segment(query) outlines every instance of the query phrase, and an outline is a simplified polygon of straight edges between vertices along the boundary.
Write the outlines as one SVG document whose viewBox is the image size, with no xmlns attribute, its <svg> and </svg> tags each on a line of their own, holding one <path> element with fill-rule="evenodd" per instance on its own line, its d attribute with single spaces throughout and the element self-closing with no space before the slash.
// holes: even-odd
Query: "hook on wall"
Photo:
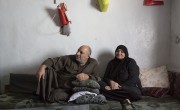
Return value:
<svg viewBox="0 0 180 110">
<path fill-rule="evenodd" d="M 56 4 L 56 0 L 54 0 L 54 4 Z"/>
<path fill-rule="evenodd" d="M 176 36 L 176 42 L 177 44 L 180 43 L 180 39 L 179 36 Z"/>
</svg>

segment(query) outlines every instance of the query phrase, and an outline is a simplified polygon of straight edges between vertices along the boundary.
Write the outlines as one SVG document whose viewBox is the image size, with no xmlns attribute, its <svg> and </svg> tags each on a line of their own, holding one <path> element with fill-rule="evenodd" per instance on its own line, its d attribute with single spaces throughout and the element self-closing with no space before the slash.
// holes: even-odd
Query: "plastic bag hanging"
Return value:
<svg viewBox="0 0 180 110">
<path fill-rule="evenodd" d="M 109 1 L 107 0 L 98 0 L 98 3 L 97 3 L 99 7 L 101 12 L 107 12 L 109 4 Z"/>
<path fill-rule="evenodd" d="M 61 34 L 69 36 L 71 32 L 69 23 L 71 23 L 71 21 L 69 19 L 67 15 L 67 8 L 65 4 L 66 3 L 60 3 L 57 7 L 58 12 L 60 21 L 61 30 Z"/>
</svg>

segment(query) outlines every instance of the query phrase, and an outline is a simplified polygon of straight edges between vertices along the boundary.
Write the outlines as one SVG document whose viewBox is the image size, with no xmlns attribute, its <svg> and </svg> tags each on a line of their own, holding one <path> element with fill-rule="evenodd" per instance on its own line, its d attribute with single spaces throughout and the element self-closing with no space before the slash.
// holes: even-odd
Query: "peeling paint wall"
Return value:
<svg viewBox="0 0 180 110">
<path fill-rule="evenodd" d="M 123 44 L 127 46 L 129 50 L 130 57 L 133 57 L 141 68 L 149 68 L 158 66 L 168 64 L 169 55 L 170 39 L 170 0 L 164 0 L 166 5 L 160 6 L 143 6 L 143 0 L 109 0 L 109 7 L 107 12 L 100 12 L 97 7 L 95 1 L 97 0 L 56 0 L 58 3 L 65 2 L 68 8 L 69 15 L 72 21 L 71 28 L 71 35 L 68 37 L 60 34 L 59 31 L 60 30 L 58 17 L 56 11 L 57 4 L 53 4 L 53 0 L 0 0 L 0 54 L 0 76 L 2 85 L 9 84 L 9 73 L 20 73 L 35 74 L 35 73 L 39 66 L 46 58 L 75 53 L 80 45 L 87 44 L 92 47 L 92 56 L 98 60 L 102 69 L 101 74 L 103 73 L 108 61 L 114 57 L 114 50 L 118 45 Z M 52 19 L 54 15 L 56 17 Z"/>
</svg>

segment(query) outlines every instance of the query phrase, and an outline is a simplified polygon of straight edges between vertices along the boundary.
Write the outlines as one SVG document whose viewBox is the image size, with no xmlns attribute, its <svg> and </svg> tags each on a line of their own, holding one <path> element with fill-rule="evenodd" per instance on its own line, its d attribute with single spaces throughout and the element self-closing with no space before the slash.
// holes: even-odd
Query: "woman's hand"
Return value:
<svg viewBox="0 0 180 110">
<path fill-rule="evenodd" d="M 76 75 L 76 79 L 80 81 L 84 80 L 88 80 L 89 79 L 89 75 L 88 75 L 84 73 L 78 73 L 80 74 Z"/>
<path fill-rule="evenodd" d="M 42 77 L 44 79 L 45 74 L 45 70 L 47 66 L 45 65 L 41 65 L 39 69 L 36 74 L 36 76 L 39 82 Z"/>
<path fill-rule="evenodd" d="M 112 80 L 110 80 L 110 84 L 111 90 L 118 89 L 120 89 L 121 86 L 116 82 Z"/>
</svg>

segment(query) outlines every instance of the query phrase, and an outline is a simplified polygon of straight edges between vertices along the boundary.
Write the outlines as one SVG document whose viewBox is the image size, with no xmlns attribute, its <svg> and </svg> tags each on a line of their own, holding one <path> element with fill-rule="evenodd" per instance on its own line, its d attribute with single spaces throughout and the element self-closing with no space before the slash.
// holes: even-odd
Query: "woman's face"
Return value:
<svg viewBox="0 0 180 110">
<path fill-rule="evenodd" d="M 115 52 L 115 56 L 116 58 L 121 60 L 125 58 L 125 54 L 123 50 L 122 49 L 119 49 Z"/>
</svg>

